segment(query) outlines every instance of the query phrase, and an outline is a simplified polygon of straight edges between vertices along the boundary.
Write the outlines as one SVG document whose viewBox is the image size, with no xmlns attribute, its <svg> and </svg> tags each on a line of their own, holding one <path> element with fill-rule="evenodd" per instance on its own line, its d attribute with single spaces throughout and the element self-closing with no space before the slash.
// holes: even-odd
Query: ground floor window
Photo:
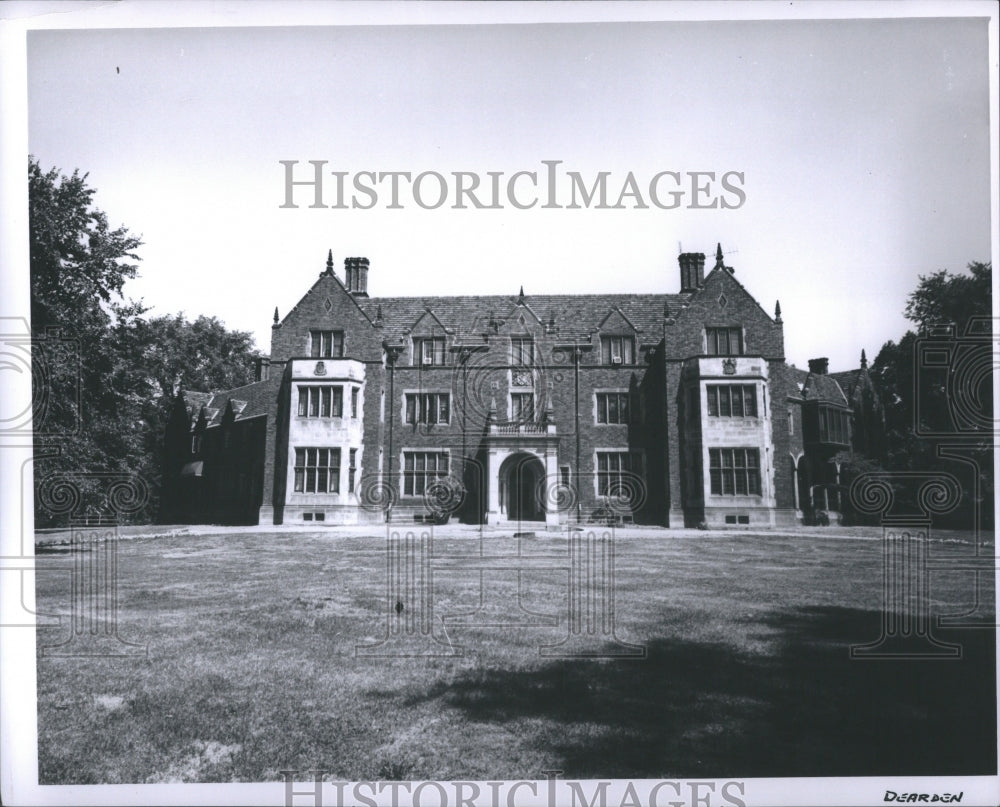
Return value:
<svg viewBox="0 0 1000 807">
<path fill-rule="evenodd" d="M 422 495 L 430 484 L 436 479 L 446 477 L 449 471 L 449 458 L 447 453 L 441 452 L 404 452 L 404 495 Z"/>
<path fill-rule="evenodd" d="M 295 448 L 295 471 L 294 488 L 295 492 L 312 493 L 340 493 L 340 464 L 341 452 L 340 448 Z"/>
<path fill-rule="evenodd" d="M 630 481 L 626 481 L 628 477 L 641 474 L 641 457 L 638 453 L 626 452 L 597 452 L 597 474 L 598 496 L 620 495 L 624 491 L 631 491 L 635 485 Z"/>
<path fill-rule="evenodd" d="M 713 495 L 760 495 L 760 469 L 758 448 L 718 448 L 709 450 L 710 458 L 710 490 Z"/>
</svg>

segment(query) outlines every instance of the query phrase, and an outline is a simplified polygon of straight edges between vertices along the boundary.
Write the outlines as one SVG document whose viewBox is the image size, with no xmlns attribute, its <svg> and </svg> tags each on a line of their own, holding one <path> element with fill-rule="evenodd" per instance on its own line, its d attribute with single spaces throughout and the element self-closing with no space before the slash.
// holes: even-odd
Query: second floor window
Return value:
<svg viewBox="0 0 1000 807">
<path fill-rule="evenodd" d="M 707 391 L 708 414 L 712 417 L 756 417 L 758 413 L 757 407 L 756 390 L 755 385 L 708 385 Z"/>
<path fill-rule="evenodd" d="M 409 424 L 446 424 L 450 422 L 450 398 L 448 393 L 410 393 L 405 395 L 405 422 Z"/>
<path fill-rule="evenodd" d="M 819 421 L 820 441 L 841 444 L 848 444 L 849 438 L 848 412 L 824 407 L 819 409 Z"/>
<path fill-rule="evenodd" d="M 347 492 L 353 493 L 355 489 L 356 475 L 356 469 L 357 449 L 351 448 L 349 452 L 348 483 L 348 488 Z"/>
<path fill-rule="evenodd" d="M 338 493 L 340 488 L 340 457 L 341 453 L 339 448 L 295 448 L 295 464 L 294 491 L 305 493 Z"/>
<path fill-rule="evenodd" d="M 297 389 L 299 394 L 298 405 L 298 417 L 343 417 L 343 388 L 339 386 L 301 386 Z"/>
<path fill-rule="evenodd" d="M 514 422 L 528 422 L 534 419 L 534 393 L 511 393 L 511 420 Z"/>
<path fill-rule="evenodd" d="M 601 336 L 601 363 L 605 365 L 620 364 L 634 365 L 634 339 L 630 336 Z"/>
<path fill-rule="evenodd" d="M 597 424 L 628 424 L 632 422 L 633 412 L 629 392 L 611 392 L 609 393 L 597 393 Z"/>
<path fill-rule="evenodd" d="M 342 331 L 311 331 L 311 356 L 314 358 L 339 358 L 344 356 L 344 336 Z"/>
<path fill-rule="evenodd" d="M 359 391 L 357 387 L 352 387 L 351 392 L 351 418 L 358 418 L 358 413 Z"/>
<path fill-rule="evenodd" d="M 713 327 L 706 329 L 707 355 L 724 356 L 743 355 L 744 349 L 741 327 Z"/>
<path fill-rule="evenodd" d="M 434 365 L 439 366 L 445 364 L 445 346 L 446 342 L 444 337 L 428 337 L 424 338 L 414 338 L 414 364 L 419 365 Z"/>
</svg>

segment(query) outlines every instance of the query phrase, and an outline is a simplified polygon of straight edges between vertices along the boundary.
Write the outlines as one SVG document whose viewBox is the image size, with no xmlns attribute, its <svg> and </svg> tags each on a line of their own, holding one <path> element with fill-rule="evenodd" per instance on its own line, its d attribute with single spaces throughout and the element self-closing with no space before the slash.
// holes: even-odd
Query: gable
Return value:
<svg viewBox="0 0 1000 807">
<path fill-rule="evenodd" d="M 444 336 L 451 333 L 452 329 L 448 328 L 435 314 L 430 308 L 426 308 L 419 316 L 409 329 L 408 335 L 416 337 L 427 336 Z"/>
<path fill-rule="evenodd" d="M 613 307 L 600 322 L 597 327 L 597 330 L 604 334 L 624 334 L 633 335 L 637 332 L 637 328 L 623 313 L 619 308 Z"/>
<path fill-rule="evenodd" d="M 372 321 L 332 271 L 322 275 L 282 321 L 272 327 L 271 358 L 272 364 L 310 355 L 311 331 L 341 330 L 344 334 L 344 356 L 365 361 L 381 361 L 381 338 Z"/>
<path fill-rule="evenodd" d="M 675 317 L 668 319 L 665 334 L 667 357 L 680 358 L 705 354 L 705 329 L 716 327 L 739 327 L 743 329 L 744 352 L 749 355 L 760 355 L 767 359 L 784 360 L 783 330 L 780 324 L 770 317 L 757 301 L 729 271 L 715 268 L 706 278 L 703 286 L 690 296 Z"/>
</svg>

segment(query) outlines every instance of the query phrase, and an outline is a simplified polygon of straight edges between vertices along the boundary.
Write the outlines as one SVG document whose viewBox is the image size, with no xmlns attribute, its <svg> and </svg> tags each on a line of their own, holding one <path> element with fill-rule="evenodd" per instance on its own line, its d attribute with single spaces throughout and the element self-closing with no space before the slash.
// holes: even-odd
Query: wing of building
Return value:
<svg viewBox="0 0 1000 807">
<path fill-rule="evenodd" d="M 839 471 L 845 452 L 866 451 L 879 439 L 880 406 L 866 368 L 828 375 L 825 359 L 814 360 L 807 373 L 786 364 L 780 305 L 769 315 L 735 277 L 718 248 L 715 266 L 706 275 L 704 253 L 679 255 L 680 291 L 674 294 L 539 295 L 488 296 L 369 297 L 367 258 L 346 258 L 343 280 L 335 273 L 332 255 L 313 286 L 282 320 L 275 310 L 270 358 L 258 360 L 256 383 L 219 393 L 179 393 L 166 430 L 161 520 L 176 523 L 364 523 L 394 520 L 559 524 L 604 521 L 682 526 L 775 525 L 794 523 L 820 509 L 837 513 L 845 490 Z"/>
</svg>

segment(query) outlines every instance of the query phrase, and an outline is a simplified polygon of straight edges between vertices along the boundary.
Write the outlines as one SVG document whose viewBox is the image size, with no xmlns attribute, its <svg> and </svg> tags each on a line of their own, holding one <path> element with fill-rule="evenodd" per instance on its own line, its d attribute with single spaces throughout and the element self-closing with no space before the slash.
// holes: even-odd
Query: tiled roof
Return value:
<svg viewBox="0 0 1000 807">
<path fill-rule="evenodd" d="M 558 337 L 584 337 L 596 330 L 609 313 L 616 309 L 637 328 L 639 341 L 659 342 L 664 315 L 676 316 L 689 294 L 604 294 L 600 295 L 524 295 L 523 304 L 545 324 L 554 318 Z M 497 320 L 505 319 L 519 302 L 519 296 L 492 295 L 494 296 L 406 297 L 364 298 L 357 300 L 367 315 L 374 321 L 381 306 L 384 339 L 394 341 L 404 338 L 422 315 L 429 310 L 448 329 L 461 339 L 479 336 L 484 333 L 492 315 Z"/>
<path fill-rule="evenodd" d="M 819 401 L 841 405 L 846 405 L 848 401 L 837 377 L 848 375 L 848 373 L 828 374 L 818 374 L 790 366 L 789 371 L 791 378 L 796 384 L 803 399 L 809 401 Z"/>
<path fill-rule="evenodd" d="M 199 416 L 201 410 L 210 400 L 213 394 L 194 391 L 183 391 L 183 400 L 189 424 L 193 426 L 196 422 Z"/>
<path fill-rule="evenodd" d="M 835 379 L 849 400 L 852 396 L 861 374 L 861 369 L 854 369 L 856 370 L 844 371 L 830 374 L 830 377 Z"/>
<path fill-rule="evenodd" d="M 266 413 L 274 395 L 273 391 L 269 392 L 270 382 L 266 381 L 259 381 L 230 390 L 213 393 L 209 396 L 204 393 L 197 393 L 208 397 L 206 404 L 206 423 L 208 427 L 219 425 L 225 413 L 227 402 L 232 399 L 236 421 L 241 421 Z M 194 393 L 185 393 L 186 397 Z"/>
</svg>

